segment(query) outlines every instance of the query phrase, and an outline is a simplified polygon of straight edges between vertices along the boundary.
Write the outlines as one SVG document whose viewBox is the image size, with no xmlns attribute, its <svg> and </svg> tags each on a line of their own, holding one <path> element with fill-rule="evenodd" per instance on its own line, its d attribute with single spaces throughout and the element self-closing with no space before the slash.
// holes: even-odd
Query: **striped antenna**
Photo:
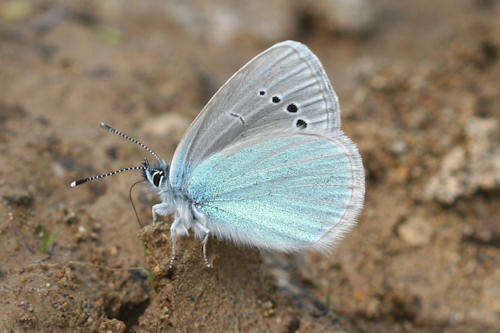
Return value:
<svg viewBox="0 0 500 333">
<path fill-rule="evenodd" d="M 129 136 L 115 129 L 108 125 L 103 122 L 101 122 L 100 126 L 110 132 L 120 136 L 138 145 L 151 154 L 160 162 L 164 161 L 152 150 L 144 144 L 136 139 Z"/>
<path fill-rule="evenodd" d="M 83 178 L 72 182 L 69 186 L 73 188 L 84 183 L 95 180 L 103 178 L 117 174 L 127 171 L 141 170 L 145 170 L 147 168 L 146 167 L 142 165 L 140 166 L 129 167 L 110 172 L 105 174 L 98 175 L 96 176 Z"/>
</svg>

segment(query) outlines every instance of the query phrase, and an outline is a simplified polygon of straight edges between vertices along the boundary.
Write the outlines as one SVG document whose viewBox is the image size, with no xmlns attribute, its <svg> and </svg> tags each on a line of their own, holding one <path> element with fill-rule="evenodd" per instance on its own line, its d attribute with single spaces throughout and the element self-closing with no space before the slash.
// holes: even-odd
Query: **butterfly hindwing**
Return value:
<svg viewBox="0 0 500 333">
<path fill-rule="evenodd" d="M 196 203 L 199 210 L 207 216 L 209 227 L 217 236 L 263 248 L 284 251 L 296 251 L 302 249 L 313 249 L 320 250 L 331 247 L 339 238 L 353 227 L 363 204 L 364 192 L 364 173 L 359 153 L 354 144 L 338 130 L 334 135 L 307 134 L 273 135 L 258 139 L 249 139 L 233 144 L 205 160 L 194 169 L 187 188 L 188 194 Z"/>
</svg>

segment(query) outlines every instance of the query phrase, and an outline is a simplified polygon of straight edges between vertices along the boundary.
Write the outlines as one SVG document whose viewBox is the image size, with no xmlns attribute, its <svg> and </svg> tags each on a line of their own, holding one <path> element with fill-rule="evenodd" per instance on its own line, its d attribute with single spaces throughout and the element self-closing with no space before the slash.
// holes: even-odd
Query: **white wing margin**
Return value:
<svg viewBox="0 0 500 333">
<path fill-rule="evenodd" d="M 246 137 L 275 132 L 285 133 L 304 132 L 334 132 L 340 130 L 340 109 L 337 96 L 318 58 L 303 44 L 292 41 L 286 41 L 277 44 L 257 55 L 230 78 L 215 94 L 191 125 L 175 152 L 170 171 L 170 181 L 174 189 L 184 190 L 194 168 L 203 160 L 233 143 Z"/>
</svg>

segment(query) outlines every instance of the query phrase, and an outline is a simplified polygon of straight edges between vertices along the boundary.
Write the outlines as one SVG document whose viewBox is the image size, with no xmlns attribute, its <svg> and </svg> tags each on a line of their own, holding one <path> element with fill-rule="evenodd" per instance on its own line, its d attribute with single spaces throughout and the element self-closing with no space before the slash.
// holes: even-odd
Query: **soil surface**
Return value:
<svg viewBox="0 0 500 333">
<path fill-rule="evenodd" d="M 279 331 L 497 331 L 500 324 L 500 150 L 499 146 L 500 96 L 500 1 L 493 0 L 395 1 L 326 1 L 264 1 L 260 2 L 206 1 L 41 1 L 13 0 L 0 2 L 0 309 L 0 331 L 32 331 Z M 191 238 L 181 239 L 175 272 L 166 272 L 170 250 L 169 219 L 152 229 L 150 207 L 159 200 L 141 183 L 131 193 L 144 228 L 139 228 L 129 200 L 129 188 L 140 176 L 130 173 L 70 189 L 71 180 L 141 163 L 145 152 L 98 127 L 101 120 L 142 140 L 169 161 L 188 124 L 223 82 L 254 55 L 280 40 L 297 39 L 310 47 L 322 61 L 340 98 L 344 131 L 359 145 L 367 175 L 366 203 L 358 225 L 330 255 L 304 254 L 291 256 L 263 253 L 210 239 L 209 252 L 214 268 L 208 269 L 202 263 L 200 242 Z"/>
</svg>

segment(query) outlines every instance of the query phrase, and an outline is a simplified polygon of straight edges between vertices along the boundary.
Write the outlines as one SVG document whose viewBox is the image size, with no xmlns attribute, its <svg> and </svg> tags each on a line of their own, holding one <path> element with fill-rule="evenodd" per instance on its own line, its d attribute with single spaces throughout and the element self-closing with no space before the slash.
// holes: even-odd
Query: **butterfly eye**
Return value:
<svg viewBox="0 0 500 333">
<path fill-rule="evenodd" d="M 163 175 L 163 173 L 157 171 L 153 176 L 153 184 L 157 187 L 159 186 L 161 179 Z"/>
</svg>

